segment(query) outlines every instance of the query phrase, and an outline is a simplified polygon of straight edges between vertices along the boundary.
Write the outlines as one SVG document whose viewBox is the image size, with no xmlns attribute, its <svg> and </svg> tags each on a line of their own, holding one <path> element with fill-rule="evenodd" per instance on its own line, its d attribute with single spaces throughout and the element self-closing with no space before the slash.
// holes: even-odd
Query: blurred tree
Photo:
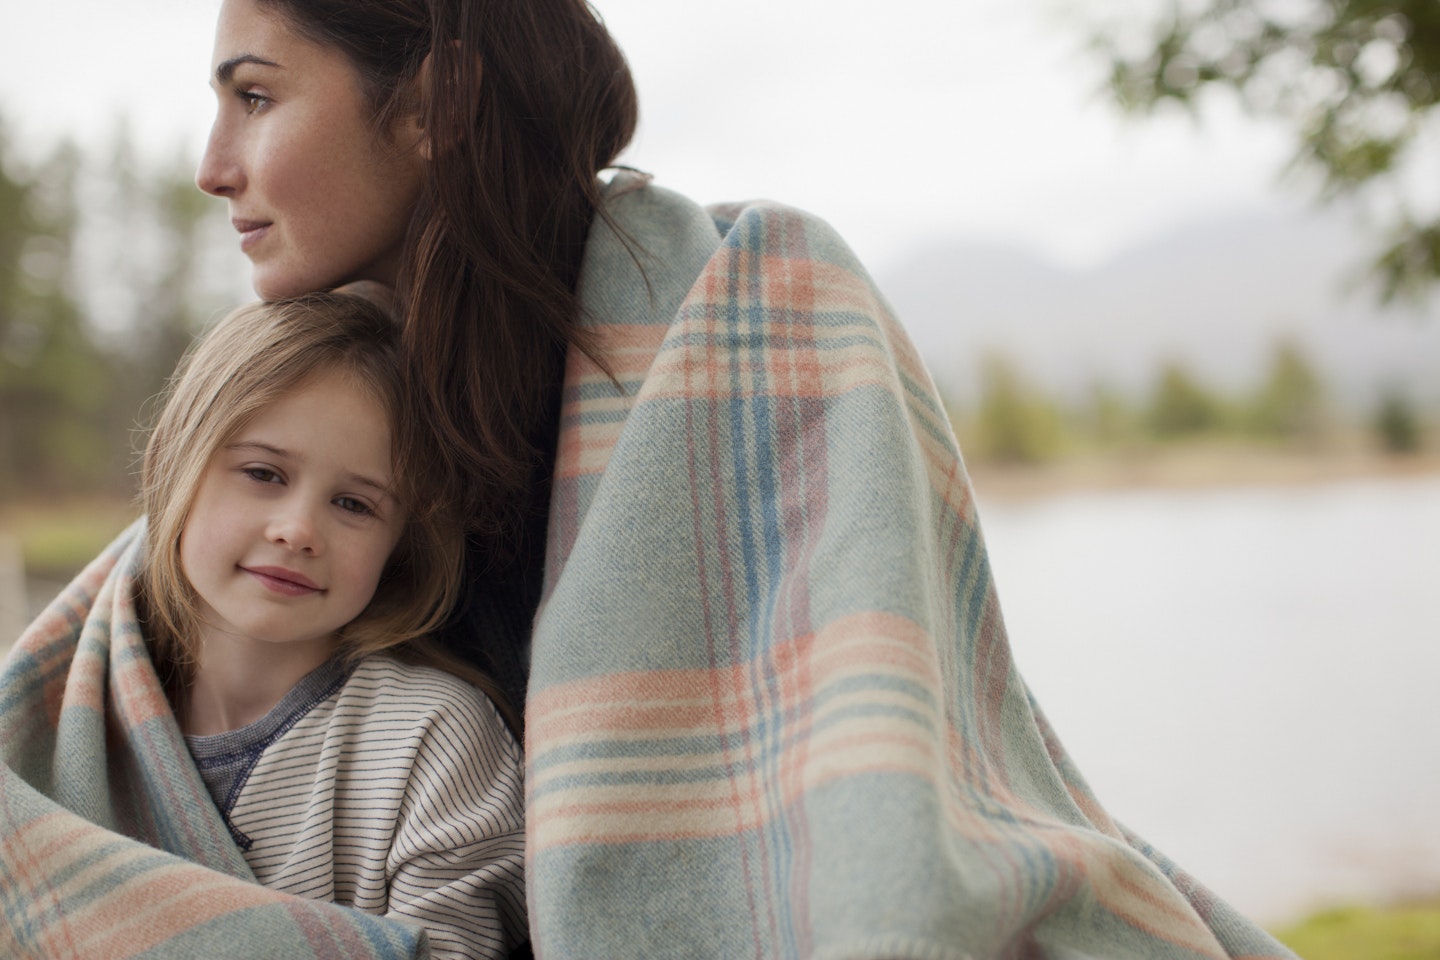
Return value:
<svg viewBox="0 0 1440 960">
<path fill-rule="evenodd" d="M 110 226 L 115 237 L 134 232 L 138 223 L 146 232 L 146 243 L 114 260 L 118 272 L 111 286 L 128 285 L 129 316 L 122 318 L 124 335 L 115 352 L 124 355 L 132 373 L 123 392 L 116 396 L 117 408 L 127 416 L 130 424 L 147 419 L 141 407 L 161 389 L 180 358 L 201 328 L 205 319 L 224 302 L 209 285 L 201 267 L 208 240 L 207 228 L 218 219 L 228 228 L 223 205 L 199 191 L 193 183 L 194 162 L 181 152 L 168 163 L 118 182 L 116 211 L 137 210 L 138 216 L 127 215 Z M 118 159 L 127 148 L 123 140 L 114 147 Z"/>
<path fill-rule="evenodd" d="M 118 372 L 109 393 L 105 424 L 111 438 L 112 471 L 128 487 L 153 409 L 151 401 L 163 387 L 174 366 L 207 317 L 232 299 L 204 269 L 221 227 L 229 234 L 224 207 L 193 186 L 194 161 L 180 150 L 167 163 L 141 159 L 133 147 L 127 124 L 119 125 L 89 183 L 83 229 L 88 243 L 83 297 Z"/>
<path fill-rule="evenodd" d="M 1260 433 L 1280 438 L 1313 442 L 1319 439 L 1324 425 L 1324 390 L 1321 379 L 1296 341 L 1286 338 L 1277 342 L 1273 348 L 1269 372 L 1253 399 L 1248 412 L 1249 425 Z"/>
<path fill-rule="evenodd" d="M 1148 412 L 1148 422 L 1151 429 L 1157 436 L 1167 439 L 1214 430 L 1223 425 L 1224 415 L 1220 401 L 1204 388 L 1180 362 L 1171 360 L 1164 364 L 1152 396 Z"/>
<path fill-rule="evenodd" d="M 1091 385 L 1082 416 L 1085 429 L 1101 447 L 1112 448 L 1123 444 L 1133 438 L 1136 426 L 1134 412 L 1123 394 L 1111 384 L 1098 382 Z"/>
<path fill-rule="evenodd" d="M 1036 464 L 1053 458 L 1059 453 L 1062 433 L 1060 416 L 1052 404 L 1025 383 L 1019 372 L 1009 360 L 998 354 L 990 354 L 983 360 L 981 368 L 981 395 L 976 415 L 977 451 L 981 458 L 1007 464 Z"/>
<path fill-rule="evenodd" d="M 1407 166 L 1421 168 L 1421 182 L 1427 187 L 1434 179 L 1415 155 L 1421 131 L 1436 124 L 1435 108 L 1440 99 L 1440 2 L 1425 0 L 1173 0 L 1141 26 L 1139 42 L 1132 24 L 1096 24 L 1093 43 L 1111 65 L 1110 90 L 1123 107 L 1144 111 L 1166 101 L 1193 107 L 1201 91 L 1215 87 L 1234 89 L 1252 112 L 1281 118 L 1292 124 L 1297 142 L 1295 164 L 1321 172 L 1323 199 L 1356 193 L 1368 183 L 1394 187 L 1400 199 L 1377 263 L 1384 298 L 1424 293 L 1440 278 L 1440 216 L 1416 209 L 1418 191 L 1408 190 L 1403 181 Z"/>
<path fill-rule="evenodd" d="M 23 171 L 0 133 L 0 492 L 10 495 L 23 487 L 54 493 L 85 489 L 103 481 L 107 465 L 105 436 L 98 422 L 106 405 L 110 371 L 106 359 L 90 337 L 80 309 L 71 294 L 73 245 L 77 216 L 75 186 L 81 158 L 72 145 L 61 145 L 47 161 Z"/>
<path fill-rule="evenodd" d="M 1399 391 L 1390 390 L 1382 398 L 1374 420 L 1374 427 L 1384 450 L 1389 453 L 1400 454 L 1410 454 L 1418 452 L 1421 446 L 1421 429 L 1420 418 L 1409 398 Z"/>
<path fill-rule="evenodd" d="M 193 162 L 179 154 L 170 164 L 138 163 L 123 127 L 100 165 L 66 144 L 41 162 L 23 162 L 7 144 L 0 126 L 0 497 L 46 497 L 70 493 L 129 494 L 147 401 L 159 391 L 202 321 L 233 300 L 233 271 L 205 271 L 218 239 L 230 237 L 223 207 L 197 191 L 191 181 Z M 232 246 L 226 242 L 226 266 L 236 266 Z"/>
</svg>

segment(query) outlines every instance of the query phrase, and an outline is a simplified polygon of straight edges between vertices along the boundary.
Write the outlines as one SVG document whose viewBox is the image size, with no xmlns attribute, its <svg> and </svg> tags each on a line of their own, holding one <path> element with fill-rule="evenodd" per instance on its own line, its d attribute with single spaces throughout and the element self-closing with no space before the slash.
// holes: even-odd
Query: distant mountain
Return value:
<svg viewBox="0 0 1440 960">
<path fill-rule="evenodd" d="M 1207 383 L 1224 390 L 1245 389 L 1259 382 L 1277 338 L 1288 336 L 1297 341 L 1317 368 L 1336 402 L 1352 409 L 1369 409 L 1382 388 L 1397 384 L 1424 404 L 1440 407 L 1440 309 L 1381 308 L 1363 282 L 1371 241 L 1339 213 L 1321 213 L 1219 220 L 1190 226 L 1123 254 L 1095 270 L 1072 274 L 1024 251 L 962 239 L 932 245 L 877 279 L 943 387 L 963 401 L 974 398 L 976 361 L 988 351 L 1004 352 L 1036 384 L 1059 396 L 1077 396 L 1101 381 L 1132 394 L 1148 390 L 1165 358 L 1179 359 Z"/>
</svg>

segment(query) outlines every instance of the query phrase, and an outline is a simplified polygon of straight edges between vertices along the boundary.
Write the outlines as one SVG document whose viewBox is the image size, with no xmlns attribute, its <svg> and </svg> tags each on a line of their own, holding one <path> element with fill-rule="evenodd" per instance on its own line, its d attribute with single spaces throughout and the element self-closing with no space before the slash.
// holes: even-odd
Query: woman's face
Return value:
<svg viewBox="0 0 1440 960">
<path fill-rule="evenodd" d="M 211 83 L 218 97 L 217 113 L 195 181 L 203 191 L 228 200 L 232 223 L 240 235 L 240 246 L 254 265 L 253 286 L 266 299 L 289 297 L 360 279 L 393 285 L 407 224 L 421 188 L 423 166 L 414 119 L 401 121 L 399 128 L 379 137 L 372 130 L 357 71 L 338 49 L 313 43 L 295 33 L 284 16 L 251 0 L 223 0 L 216 31 Z"/>
</svg>

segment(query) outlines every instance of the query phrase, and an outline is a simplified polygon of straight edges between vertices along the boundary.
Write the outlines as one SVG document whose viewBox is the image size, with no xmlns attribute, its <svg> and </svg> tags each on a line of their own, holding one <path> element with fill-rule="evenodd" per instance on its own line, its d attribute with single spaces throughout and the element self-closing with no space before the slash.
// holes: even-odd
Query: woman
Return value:
<svg viewBox="0 0 1440 960">
<path fill-rule="evenodd" d="M 420 393 L 442 432 L 471 509 L 473 570 L 484 572 L 461 622 L 498 621 L 511 636 L 525 636 L 539 596 L 548 479 L 558 414 L 560 381 L 567 345 L 587 346 L 575 287 L 589 224 L 600 195 L 596 176 L 630 140 L 637 120 L 635 93 L 621 52 L 588 10 L 570 0 L 500 4 L 482 10 L 471 4 L 246 1 L 221 5 L 211 81 L 218 98 L 217 118 L 196 179 L 202 190 L 227 199 L 261 297 L 279 298 L 365 279 L 397 288 Z M 499 646 L 479 654 L 517 703 L 524 703 L 524 650 Z M 467 626 L 456 637 L 485 636 L 491 631 Z"/>
<path fill-rule="evenodd" d="M 596 179 L 631 137 L 637 106 L 622 56 L 580 0 L 223 0 L 213 64 L 219 110 L 197 183 L 226 201 L 264 298 L 359 282 L 394 286 L 418 399 L 449 439 L 447 471 L 470 502 L 470 607 L 449 633 L 451 644 L 529 694 L 526 712 L 528 889 L 536 951 L 549 957 L 714 956 L 981 957 L 1043 956 L 1166 957 L 1289 956 L 1285 950 L 1111 820 L 1083 783 L 1013 669 L 960 456 L 927 374 L 858 263 L 822 222 L 779 206 L 700 208 L 629 173 Z M 480 651 L 471 638 L 510 638 Z"/>
</svg>

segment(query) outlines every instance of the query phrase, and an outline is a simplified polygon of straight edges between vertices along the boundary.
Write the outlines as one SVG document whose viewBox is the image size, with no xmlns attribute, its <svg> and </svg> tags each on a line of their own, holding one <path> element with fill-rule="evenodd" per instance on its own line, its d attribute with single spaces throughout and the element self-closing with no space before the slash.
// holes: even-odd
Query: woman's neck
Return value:
<svg viewBox="0 0 1440 960">
<path fill-rule="evenodd" d="M 332 638 L 309 643 L 278 644 L 226 636 L 209 635 L 202 638 L 192 683 L 177 696 L 176 715 L 183 734 L 195 736 L 216 735 L 240 728 L 260 720 L 283 699 L 298 682 L 332 656 L 338 643 Z"/>
</svg>

